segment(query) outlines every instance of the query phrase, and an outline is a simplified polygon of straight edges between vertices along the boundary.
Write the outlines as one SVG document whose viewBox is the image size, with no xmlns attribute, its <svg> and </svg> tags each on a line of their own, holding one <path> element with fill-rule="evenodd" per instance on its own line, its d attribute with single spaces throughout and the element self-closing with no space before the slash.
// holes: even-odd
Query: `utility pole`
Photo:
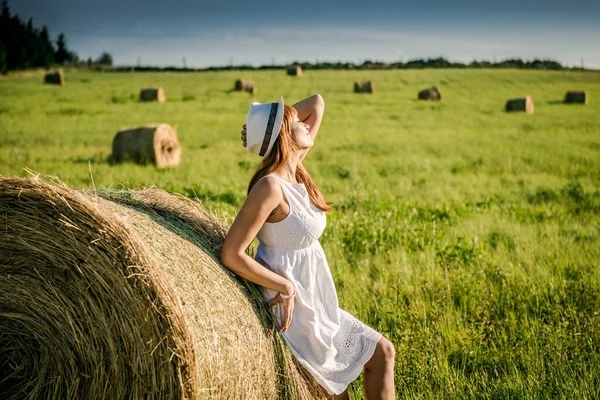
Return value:
<svg viewBox="0 0 600 400">
<path fill-rule="evenodd" d="M 182 59 L 182 64 L 184 69 L 187 69 L 186 60 L 186 59 L 184 56 Z"/>
</svg>

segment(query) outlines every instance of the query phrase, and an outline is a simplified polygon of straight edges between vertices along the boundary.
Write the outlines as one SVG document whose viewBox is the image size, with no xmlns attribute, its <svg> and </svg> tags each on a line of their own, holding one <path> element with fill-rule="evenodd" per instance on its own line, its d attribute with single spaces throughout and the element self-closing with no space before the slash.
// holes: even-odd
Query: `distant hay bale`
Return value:
<svg viewBox="0 0 600 400">
<path fill-rule="evenodd" d="M 576 103 L 587 104 L 588 100 L 588 96 L 586 91 L 568 91 L 565 96 L 564 101 L 564 103 Z"/>
<path fill-rule="evenodd" d="M 155 165 L 159 168 L 163 168 L 177 166 L 180 161 L 181 148 L 177 138 L 175 130 L 169 124 L 152 124 L 119 131 L 114 137 L 112 145 L 112 158 L 113 162 L 118 163 L 126 161 L 132 161 L 139 164 L 144 164 L 151 163 Z"/>
<path fill-rule="evenodd" d="M 237 79 L 235 83 L 234 88 L 236 91 L 245 91 L 252 94 L 256 94 L 257 90 L 257 87 L 255 82 L 250 80 L 241 79 Z"/>
<path fill-rule="evenodd" d="M 354 85 L 354 92 L 357 93 L 369 93 L 374 94 L 375 92 L 375 87 L 373 82 L 371 81 L 366 81 L 364 82 L 355 82 Z"/>
<path fill-rule="evenodd" d="M 141 89 L 140 94 L 140 101 L 150 101 L 165 102 L 166 100 L 165 90 L 161 87 L 157 88 L 145 88 Z"/>
<path fill-rule="evenodd" d="M 534 114 L 534 104 L 532 99 L 529 95 L 524 98 L 519 98 L 511 99 L 506 102 L 505 109 L 506 112 L 523 111 L 529 114 Z"/>
<path fill-rule="evenodd" d="M 442 99 L 442 97 L 440 92 L 436 86 L 433 86 L 433 87 L 421 90 L 418 94 L 418 99 L 421 100 L 425 100 L 438 101 Z"/>
<path fill-rule="evenodd" d="M 218 263 L 218 256 L 227 228 L 201 206 L 200 202 L 174 196 L 158 189 L 135 191 L 73 191 L 58 181 L 46 182 L 38 178 L 27 179 L 0 176 L 0 212 L 4 221 L 0 233 L 0 328 L 3 383 L 0 387 L 0 398 L 87 399 L 272 399 L 276 398 L 305 399 L 323 398 L 316 383 L 291 360 L 291 354 L 276 331 L 257 287 L 235 277 Z"/>
<path fill-rule="evenodd" d="M 292 76 L 302 77 L 302 70 L 301 66 L 289 66 L 287 70 L 287 75 Z"/>
<path fill-rule="evenodd" d="M 64 78 L 63 73 L 61 69 L 58 69 L 56 72 L 50 73 L 45 74 L 44 81 L 44 83 L 49 84 L 64 85 Z"/>
</svg>

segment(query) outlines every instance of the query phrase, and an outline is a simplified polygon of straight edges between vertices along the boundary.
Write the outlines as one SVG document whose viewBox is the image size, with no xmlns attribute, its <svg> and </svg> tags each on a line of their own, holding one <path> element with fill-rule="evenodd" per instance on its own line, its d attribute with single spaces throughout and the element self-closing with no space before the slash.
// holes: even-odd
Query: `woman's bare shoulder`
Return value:
<svg viewBox="0 0 600 400">
<path fill-rule="evenodd" d="M 280 185 L 276 178 L 270 176 L 266 176 L 256 182 L 256 183 L 252 188 L 248 196 L 248 201 L 277 201 L 281 200 L 282 196 L 282 190 Z"/>
</svg>

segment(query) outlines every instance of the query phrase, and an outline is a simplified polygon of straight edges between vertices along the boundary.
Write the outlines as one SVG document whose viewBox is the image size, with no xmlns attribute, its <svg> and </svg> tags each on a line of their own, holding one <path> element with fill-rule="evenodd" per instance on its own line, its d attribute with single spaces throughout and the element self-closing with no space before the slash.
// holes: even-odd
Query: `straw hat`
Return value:
<svg viewBox="0 0 600 400">
<path fill-rule="evenodd" d="M 279 134 L 283 120 L 284 108 L 284 101 L 282 96 L 278 103 L 263 103 L 253 102 L 250 106 L 246 120 L 246 133 L 247 147 L 248 151 L 263 157 L 269 154 Z"/>
</svg>

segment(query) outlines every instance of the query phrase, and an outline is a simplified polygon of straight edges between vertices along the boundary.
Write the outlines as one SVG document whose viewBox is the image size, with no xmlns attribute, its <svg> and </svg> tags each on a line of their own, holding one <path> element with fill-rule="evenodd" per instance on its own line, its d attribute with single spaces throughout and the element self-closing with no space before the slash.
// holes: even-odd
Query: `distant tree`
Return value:
<svg viewBox="0 0 600 400">
<path fill-rule="evenodd" d="M 60 33 L 57 39 L 57 48 L 55 54 L 55 62 L 62 65 L 67 64 L 72 64 L 78 62 L 78 57 L 76 53 L 71 51 L 67 48 L 67 42 L 64 33 Z"/>
<path fill-rule="evenodd" d="M 2 74 L 6 74 L 8 71 L 8 69 L 6 61 L 6 55 L 5 48 L 3 44 L 0 44 L 0 73 Z"/>
<path fill-rule="evenodd" d="M 95 64 L 108 66 L 112 66 L 113 64 L 113 59 L 112 55 L 106 52 L 104 52 L 96 59 Z"/>
<path fill-rule="evenodd" d="M 66 39 L 64 33 L 60 33 L 57 39 L 56 43 L 57 47 L 55 53 L 55 61 L 60 64 L 63 64 L 68 60 L 69 54 L 66 43 Z"/>
<path fill-rule="evenodd" d="M 1 8 L 0 15 L 0 72 L 4 74 L 8 71 L 9 67 L 8 66 L 7 55 L 10 37 L 9 32 L 10 16 L 10 12 L 8 7 L 7 0 L 2 0 L 0 8 Z"/>
<path fill-rule="evenodd" d="M 10 17 L 10 12 L 8 6 L 7 0 L 2 0 L 1 5 L 1 10 L 0 17 L 2 21 L 7 21 Z"/>
<path fill-rule="evenodd" d="M 41 30 L 39 35 L 40 39 L 40 44 L 41 48 L 40 53 L 40 65 L 46 67 L 46 68 L 54 64 L 55 60 L 54 54 L 55 50 L 53 45 L 50 39 L 49 33 L 47 27 L 44 25 Z"/>
</svg>

